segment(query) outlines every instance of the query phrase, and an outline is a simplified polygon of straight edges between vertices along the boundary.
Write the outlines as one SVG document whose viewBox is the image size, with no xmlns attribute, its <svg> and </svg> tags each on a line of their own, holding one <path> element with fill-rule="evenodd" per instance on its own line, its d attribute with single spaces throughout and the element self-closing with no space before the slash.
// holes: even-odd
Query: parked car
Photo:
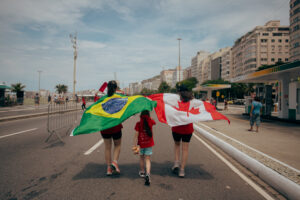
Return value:
<svg viewBox="0 0 300 200">
<path fill-rule="evenodd" d="M 238 105 L 244 105 L 245 103 L 245 99 L 235 99 L 234 101 L 233 99 L 233 104 Z"/>
</svg>

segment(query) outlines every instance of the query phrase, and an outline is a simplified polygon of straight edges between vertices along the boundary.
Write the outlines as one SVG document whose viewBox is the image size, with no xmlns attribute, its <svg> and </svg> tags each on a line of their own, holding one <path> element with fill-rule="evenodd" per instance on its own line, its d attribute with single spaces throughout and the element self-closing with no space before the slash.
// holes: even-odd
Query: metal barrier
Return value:
<svg viewBox="0 0 300 200">
<path fill-rule="evenodd" d="M 69 132 L 74 126 L 77 122 L 78 114 L 81 109 L 77 102 L 75 101 L 59 101 L 57 102 L 53 102 L 49 103 L 48 108 L 48 113 L 47 128 L 49 135 L 45 142 L 49 140 L 52 135 L 56 135 L 61 142 L 63 142 L 62 138 L 58 132 L 63 128 L 67 128 L 67 130 L 66 134 L 70 133 Z"/>
</svg>

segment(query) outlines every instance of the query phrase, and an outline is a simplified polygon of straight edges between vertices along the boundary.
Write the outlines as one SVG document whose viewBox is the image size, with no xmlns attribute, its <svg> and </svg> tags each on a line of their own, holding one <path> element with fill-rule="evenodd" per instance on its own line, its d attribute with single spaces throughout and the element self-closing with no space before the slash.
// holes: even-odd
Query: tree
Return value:
<svg viewBox="0 0 300 200">
<path fill-rule="evenodd" d="M 146 88 L 143 88 L 141 92 L 141 95 L 147 96 L 153 94 L 157 92 L 155 90 L 151 90 Z"/>
<path fill-rule="evenodd" d="M 196 87 L 196 85 L 198 82 L 196 78 L 194 77 L 190 77 L 192 78 L 189 78 L 180 82 L 179 81 L 176 85 L 180 84 L 184 84 L 191 92 L 192 90 L 192 89 Z"/>
<path fill-rule="evenodd" d="M 56 91 L 60 94 L 62 93 L 66 93 L 68 90 L 68 86 L 67 86 L 63 84 L 59 84 L 55 86 Z"/>
<path fill-rule="evenodd" d="M 16 92 L 17 93 L 22 91 L 26 86 L 24 85 L 21 84 L 23 83 L 17 83 L 15 84 L 11 84 L 12 90 L 12 92 Z"/>
<path fill-rule="evenodd" d="M 159 94 L 160 93 L 163 93 L 170 92 L 171 88 L 167 83 L 163 81 L 160 85 L 158 89 Z"/>
</svg>

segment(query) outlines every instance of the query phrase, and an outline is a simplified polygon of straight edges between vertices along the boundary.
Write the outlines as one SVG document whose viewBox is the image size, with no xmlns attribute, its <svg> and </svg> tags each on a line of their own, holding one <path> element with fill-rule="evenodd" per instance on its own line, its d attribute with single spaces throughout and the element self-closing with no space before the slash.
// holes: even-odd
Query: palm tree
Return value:
<svg viewBox="0 0 300 200">
<path fill-rule="evenodd" d="M 14 84 L 11 84 L 12 90 L 11 88 L 12 92 L 15 92 L 17 97 L 17 103 L 22 104 L 23 104 L 24 98 L 24 93 L 23 89 L 27 86 L 23 85 L 21 84 L 23 83 L 18 83 Z"/>
<path fill-rule="evenodd" d="M 56 91 L 60 94 L 62 93 L 66 93 L 68 90 L 68 86 L 67 86 L 63 84 L 59 84 L 55 86 Z"/>
<path fill-rule="evenodd" d="M 21 84 L 23 83 L 17 83 L 15 84 L 11 84 L 12 90 L 12 92 L 14 92 L 18 93 L 22 91 L 26 86 L 24 85 Z"/>
</svg>

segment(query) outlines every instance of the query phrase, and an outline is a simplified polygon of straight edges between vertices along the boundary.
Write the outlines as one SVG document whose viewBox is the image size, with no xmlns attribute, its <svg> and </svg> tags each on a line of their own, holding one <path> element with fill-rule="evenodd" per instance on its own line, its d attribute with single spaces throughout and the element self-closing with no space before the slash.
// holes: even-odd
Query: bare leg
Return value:
<svg viewBox="0 0 300 200">
<path fill-rule="evenodd" d="M 146 173 L 149 174 L 150 174 L 151 168 L 151 164 L 150 155 L 145 155 L 146 169 Z"/>
<path fill-rule="evenodd" d="M 182 156 L 181 165 L 181 169 L 184 170 L 188 157 L 188 153 L 189 143 L 187 142 L 182 142 Z"/>
<path fill-rule="evenodd" d="M 111 151 L 112 141 L 109 137 L 109 139 L 104 139 L 105 149 L 105 159 L 107 166 L 110 166 L 112 161 L 111 160 Z"/>
<path fill-rule="evenodd" d="M 145 159 L 144 155 L 140 155 L 140 171 L 143 172 L 145 171 L 145 167 L 144 164 Z"/>
<path fill-rule="evenodd" d="M 118 161 L 120 153 L 121 145 L 121 139 L 117 139 L 119 140 L 114 140 L 114 148 L 113 159 L 114 161 Z"/>
<path fill-rule="evenodd" d="M 176 142 L 175 140 L 174 150 L 175 154 L 175 164 L 176 162 L 179 163 L 180 157 L 180 142 Z"/>
</svg>

